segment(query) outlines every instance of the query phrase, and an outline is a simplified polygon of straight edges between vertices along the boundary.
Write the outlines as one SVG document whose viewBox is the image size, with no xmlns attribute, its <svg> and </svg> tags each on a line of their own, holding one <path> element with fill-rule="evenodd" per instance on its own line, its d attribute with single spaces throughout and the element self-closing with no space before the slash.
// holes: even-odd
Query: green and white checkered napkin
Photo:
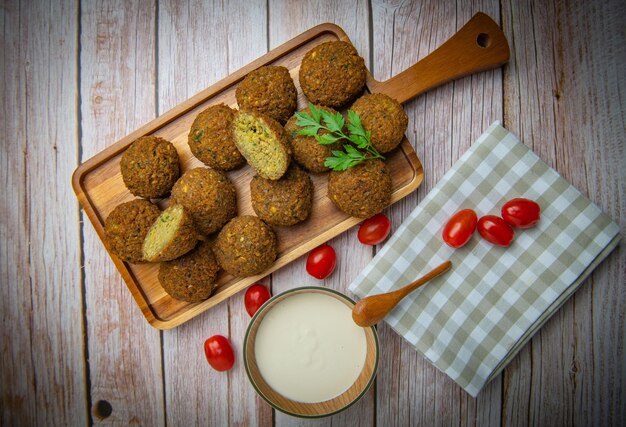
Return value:
<svg viewBox="0 0 626 427">
<path fill-rule="evenodd" d="M 478 139 L 411 214 L 349 288 L 358 297 L 391 291 L 407 284 L 448 259 L 452 261 L 452 269 L 407 297 L 384 320 L 437 367 L 475 397 L 486 383 L 497 375 L 535 333 L 575 291 L 590 273 L 619 243 L 619 226 L 503 127 L 496 122 Z M 514 197 L 526 197 L 538 202 L 542 208 L 540 224 L 531 229 L 517 230 L 514 242 L 508 249 L 492 245 L 475 234 L 466 246 L 455 250 L 444 244 L 441 235 L 444 224 L 458 209 L 473 208 L 479 216 L 499 213 L 504 203 Z"/>
</svg>

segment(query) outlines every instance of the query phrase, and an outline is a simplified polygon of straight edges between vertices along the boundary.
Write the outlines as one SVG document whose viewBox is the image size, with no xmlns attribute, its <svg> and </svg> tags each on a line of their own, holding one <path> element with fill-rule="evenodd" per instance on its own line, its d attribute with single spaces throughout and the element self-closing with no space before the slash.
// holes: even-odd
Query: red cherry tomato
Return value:
<svg viewBox="0 0 626 427">
<path fill-rule="evenodd" d="M 327 244 L 323 244 L 314 249 L 309 253 L 306 264 L 306 271 L 312 276 L 318 279 L 323 279 L 329 276 L 334 271 L 336 264 L 336 254 L 333 248 Z"/>
<path fill-rule="evenodd" d="M 233 367 L 235 358 L 233 350 L 228 339 L 220 335 L 216 335 L 207 339 L 204 344 L 205 355 L 209 364 L 217 371 L 225 371 L 230 369 Z"/>
<path fill-rule="evenodd" d="M 264 285 L 256 284 L 249 287 L 246 291 L 244 301 L 246 310 L 250 316 L 253 316 L 256 312 L 271 296 L 269 291 Z"/>
<path fill-rule="evenodd" d="M 387 216 L 381 213 L 379 213 L 365 220 L 360 226 L 358 232 L 358 238 L 360 242 L 366 245 L 375 245 L 380 243 L 386 239 L 390 232 L 391 228 L 391 223 Z"/>
<path fill-rule="evenodd" d="M 471 209 L 463 209 L 452 216 L 445 226 L 442 233 L 442 237 L 445 243 L 454 248 L 459 248 L 466 244 L 470 239 L 476 229 L 477 221 L 477 214 Z"/>
<path fill-rule="evenodd" d="M 516 198 L 509 201 L 502 207 L 501 214 L 503 219 L 511 226 L 524 229 L 533 227 L 537 224 L 540 218 L 540 206 L 535 202 L 531 200 L 523 198 Z"/>
<path fill-rule="evenodd" d="M 514 236 L 514 230 L 501 218 L 494 215 L 487 215 L 480 218 L 478 222 L 478 231 L 483 238 L 493 244 L 501 246 L 509 246 L 513 240 Z"/>
</svg>

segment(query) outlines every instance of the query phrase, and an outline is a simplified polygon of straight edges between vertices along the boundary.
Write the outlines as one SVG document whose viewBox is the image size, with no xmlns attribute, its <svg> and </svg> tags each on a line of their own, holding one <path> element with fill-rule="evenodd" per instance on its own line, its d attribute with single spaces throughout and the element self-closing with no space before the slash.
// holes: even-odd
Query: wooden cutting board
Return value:
<svg viewBox="0 0 626 427">
<path fill-rule="evenodd" d="M 180 155 L 182 171 L 204 165 L 191 154 L 187 141 L 188 132 L 197 114 L 212 105 L 223 103 L 236 109 L 235 91 L 238 83 L 251 71 L 264 65 L 281 65 L 288 69 L 298 90 L 298 109 L 306 108 L 307 102 L 299 87 L 298 71 L 304 54 L 319 43 L 337 40 L 350 41 L 344 31 L 334 24 L 322 24 L 307 31 L 271 51 L 110 146 L 79 166 L 73 174 L 72 183 L 78 199 L 105 246 L 104 221 L 116 205 L 136 198 L 124 186 L 119 165 L 121 155 L 134 140 L 145 135 L 159 136 L 173 143 Z M 172 328 L 194 317 L 351 227 L 361 221 L 339 211 L 326 196 L 327 174 L 311 174 L 315 190 L 312 215 L 304 222 L 291 227 L 274 227 L 279 243 L 277 259 L 271 268 L 259 275 L 241 279 L 222 273 L 219 277 L 216 292 L 208 299 L 199 303 L 186 303 L 170 297 L 158 283 L 158 264 L 127 264 L 109 252 L 112 259 L 145 317 L 152 326 L 161 329 Z M 485 14 L 478 14 L 438 49 L 405 71 L 384 82 L 377 81 L 367 72 L 366 91 L 385 93 L 402 103 L 436 86 L 471 73 L 500 66 L 508 60 L 509 50 L 506 40 L 498 25 Z M 404 138 L 400 146 L 387 156 L 387 164 L 392 176 L 393 191 L 391 203 L 394 203 L 415 190 L 423 180 L 422 166 L 408 140 Z M 248 165 L 227 174 L 237 189 L 239 215 L 254 214 L 250 201 L 249 183 L 255 173 Z M 168 199 L 157 201 L 161 207 L 166 207 Z"/>
</svg>

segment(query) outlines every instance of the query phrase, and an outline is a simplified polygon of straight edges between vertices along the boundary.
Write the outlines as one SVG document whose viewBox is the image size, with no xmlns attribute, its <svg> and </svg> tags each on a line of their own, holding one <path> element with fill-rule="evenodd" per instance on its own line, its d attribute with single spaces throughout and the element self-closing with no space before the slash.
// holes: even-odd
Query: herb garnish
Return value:
<svg viewBox="0 0 626 427">
<path fill-rule="evenodd" d="M 332 156 L 327 158 L 324 165 L 336 171 L 342 171 L 370 159 L 386 159 L 371 145 L 371 133 L 363 128 L 359 115 L 352 110 L 348 110 L 348 121 L 347 126 L 341 113 L 332 113 L 316 107 L 312 103 L 308 103 L 311 113 L 301 112 L 296 113 L 297 120 L 296 124 L 301 128 L 297 134 L 315 137 L 318 143 L 325 145 L 329 145 L 341 140 L 351 141 L 357 148 L 350 144 L 343 145 L 344 151 L 338 150 L 332 150 Z M 330 132 L 318 136 L 318 130 L 326 130 Z M 343 133 L 344 124 L 347 128 L 348 134 Z"/>
<path fill-rule="evenodd" d="M 199 129 L 194 133 L 193 138 L 195 142 L 199 143 L 203 136 L 204 132 L 204 130 L 203 129 Z"/>
</svg>

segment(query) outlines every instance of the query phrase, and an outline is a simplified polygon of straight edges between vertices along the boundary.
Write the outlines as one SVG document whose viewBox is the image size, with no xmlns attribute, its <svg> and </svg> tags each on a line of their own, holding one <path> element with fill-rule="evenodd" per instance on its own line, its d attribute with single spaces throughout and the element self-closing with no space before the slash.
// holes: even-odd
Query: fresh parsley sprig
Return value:
<svg viewBox="0 0 626 427">
<path fill-rule="evenodd" d="M 309 102 L 310 114 L 303 112 L 296 112 L 297 120 L 296 124 L 301 128 L 297 134 L 315 137 L 317 142 L 324 145 L 329 145 L 341 140 L 347 140 L 355 145 L 344 144 L 343 150 L 331 150 L 332 156 L 325 160 L 325 166 L 337 171 L 345 170 L 362 162 L 369 159 L 386 159 L 371 145 L 371 133 L 365 130 L 358 114 L 352 110 L 348 110 L 348 121 L 347 126 L 341 113 L 332 113 L 316 107 Z M 322 135 L 317 134 L 321 129 L 329 132 Z M 344 125 L 349 133 L 344 133 Z"/>
</svg>

